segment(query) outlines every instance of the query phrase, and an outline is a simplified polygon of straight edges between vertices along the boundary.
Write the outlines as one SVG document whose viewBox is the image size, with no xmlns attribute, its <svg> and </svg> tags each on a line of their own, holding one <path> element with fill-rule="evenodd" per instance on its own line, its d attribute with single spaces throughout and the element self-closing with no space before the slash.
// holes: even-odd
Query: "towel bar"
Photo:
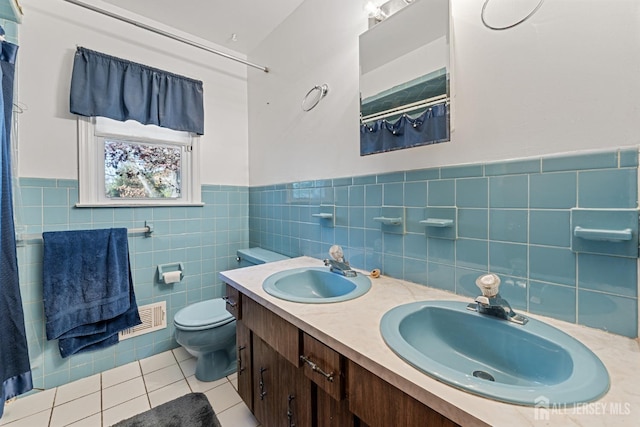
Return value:
<svg viewBox="0 0 640 427">
<path fill-rule="evenodd" d="M 140 228 L 132 228 L 127 230 L 127 234 L 135 234 L 144 233 L 146 237 L 150 237 L 153 232 L 153 224 L 145 222 L 145 226 Z M 16 233 L 16 242 L 21 242 L 29 240 L 37 240 L 42 239 L 42 233 L 34 233 L 30 234 Z M 74 231 L 72 230 L 61 230 L 64 231 Z"/>
</svg>

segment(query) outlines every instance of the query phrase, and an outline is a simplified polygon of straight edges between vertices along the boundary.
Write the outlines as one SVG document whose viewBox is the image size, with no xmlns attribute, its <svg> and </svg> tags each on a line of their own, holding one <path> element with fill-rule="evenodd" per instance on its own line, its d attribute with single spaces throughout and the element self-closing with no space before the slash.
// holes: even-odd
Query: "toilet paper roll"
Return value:
<svg viewBox="0 0 640 427">
<path fill-rule="evenodd" d="M 163 278 L 164 282 L 168 284 L 173 283 L 179 282 L 181 279 L 181 272 L 179 271 L 173 271 L 171 272 L 167 272 L 163 274 Z"/>
</svg>

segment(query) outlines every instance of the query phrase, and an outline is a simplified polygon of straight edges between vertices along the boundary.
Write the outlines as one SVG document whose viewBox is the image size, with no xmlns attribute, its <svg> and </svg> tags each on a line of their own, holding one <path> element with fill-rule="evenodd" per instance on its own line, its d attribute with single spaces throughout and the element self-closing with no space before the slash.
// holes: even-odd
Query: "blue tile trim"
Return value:
<svg viewBox="0 0 640 427">
<path fill-rule="evenodd" d="M 541 172 L 541 159 L 535 159 L 531 160 L 525 160 L 505 162 L 493 163 L 485 165 L 485 175 L 488 176 L 537 173 Z"/>
<path fill-rule="evenodd" d="M 545 172 L 576 170 L 614 168 L 618 167 L 618 152 L 604 152 L 602 153 L 595 153 L 576 155 L 570 155 L 559 157 L 542 158 L 542 171 Z"/>
</svg>

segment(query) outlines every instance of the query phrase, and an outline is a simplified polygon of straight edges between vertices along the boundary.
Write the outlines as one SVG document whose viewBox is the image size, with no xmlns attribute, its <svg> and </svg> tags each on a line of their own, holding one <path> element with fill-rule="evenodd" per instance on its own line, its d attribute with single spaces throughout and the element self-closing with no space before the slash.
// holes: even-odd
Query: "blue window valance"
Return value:
<svg viewBox="0 0 640 427">
<path fill-rule="evenodd" d="M 74 59 L 70 98 L 70 111 L 75 114 L 86 116 L 101 116 L 121 121 L 134 120 L 144 124 L 151 124 L 180 131 L 187 131 L 202 135 L 204 130 L 203 83 L 199 81 L 87 49 L 78 46 Z"/>
</svg>

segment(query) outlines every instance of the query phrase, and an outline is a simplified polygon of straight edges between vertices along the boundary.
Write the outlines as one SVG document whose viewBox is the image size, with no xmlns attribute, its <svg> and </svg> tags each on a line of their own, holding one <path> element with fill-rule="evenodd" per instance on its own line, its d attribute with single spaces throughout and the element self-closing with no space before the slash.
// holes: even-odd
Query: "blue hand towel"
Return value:
<svg viewBox="0 0 640 427">
<path fill-rule="evenodd" d="M 139 316 L 138 308 L 136 303 L 131 273 L 129 273 L 130 279 L 129 283 L 130 291 L 130 306 L 128 310 L 115 318 L 89 325 L 85 325 L 81 328 L 95 329 L 94 333 L 90 331 L 81 336 L 76 335 L 68 338 L 66 333 L 59 338 L 58 343 L 61 356 L 66 357 L 76 353 L 96 350 L 119 343 L 119 337 L 118 333 L 123 330 L 133 327 L 142 323 Z M 80 328 L 75 328 L 74 331 L 78 330 Z"/>
<path fill-rule="evenodd" d="M 117 339 L 117 332 L 140 324 L 129 265 L 127 232 L 125 228 L 55 232 L 43 233 L 44 248 L 43 267 L 43 291 L 46 320 L 46 333 L 49 340 L 60 338 L 60 349 L 63 356 L 75 353 L 84 349 L 93 349 L 101 343 L 105 346 Z"/>
</svg>

